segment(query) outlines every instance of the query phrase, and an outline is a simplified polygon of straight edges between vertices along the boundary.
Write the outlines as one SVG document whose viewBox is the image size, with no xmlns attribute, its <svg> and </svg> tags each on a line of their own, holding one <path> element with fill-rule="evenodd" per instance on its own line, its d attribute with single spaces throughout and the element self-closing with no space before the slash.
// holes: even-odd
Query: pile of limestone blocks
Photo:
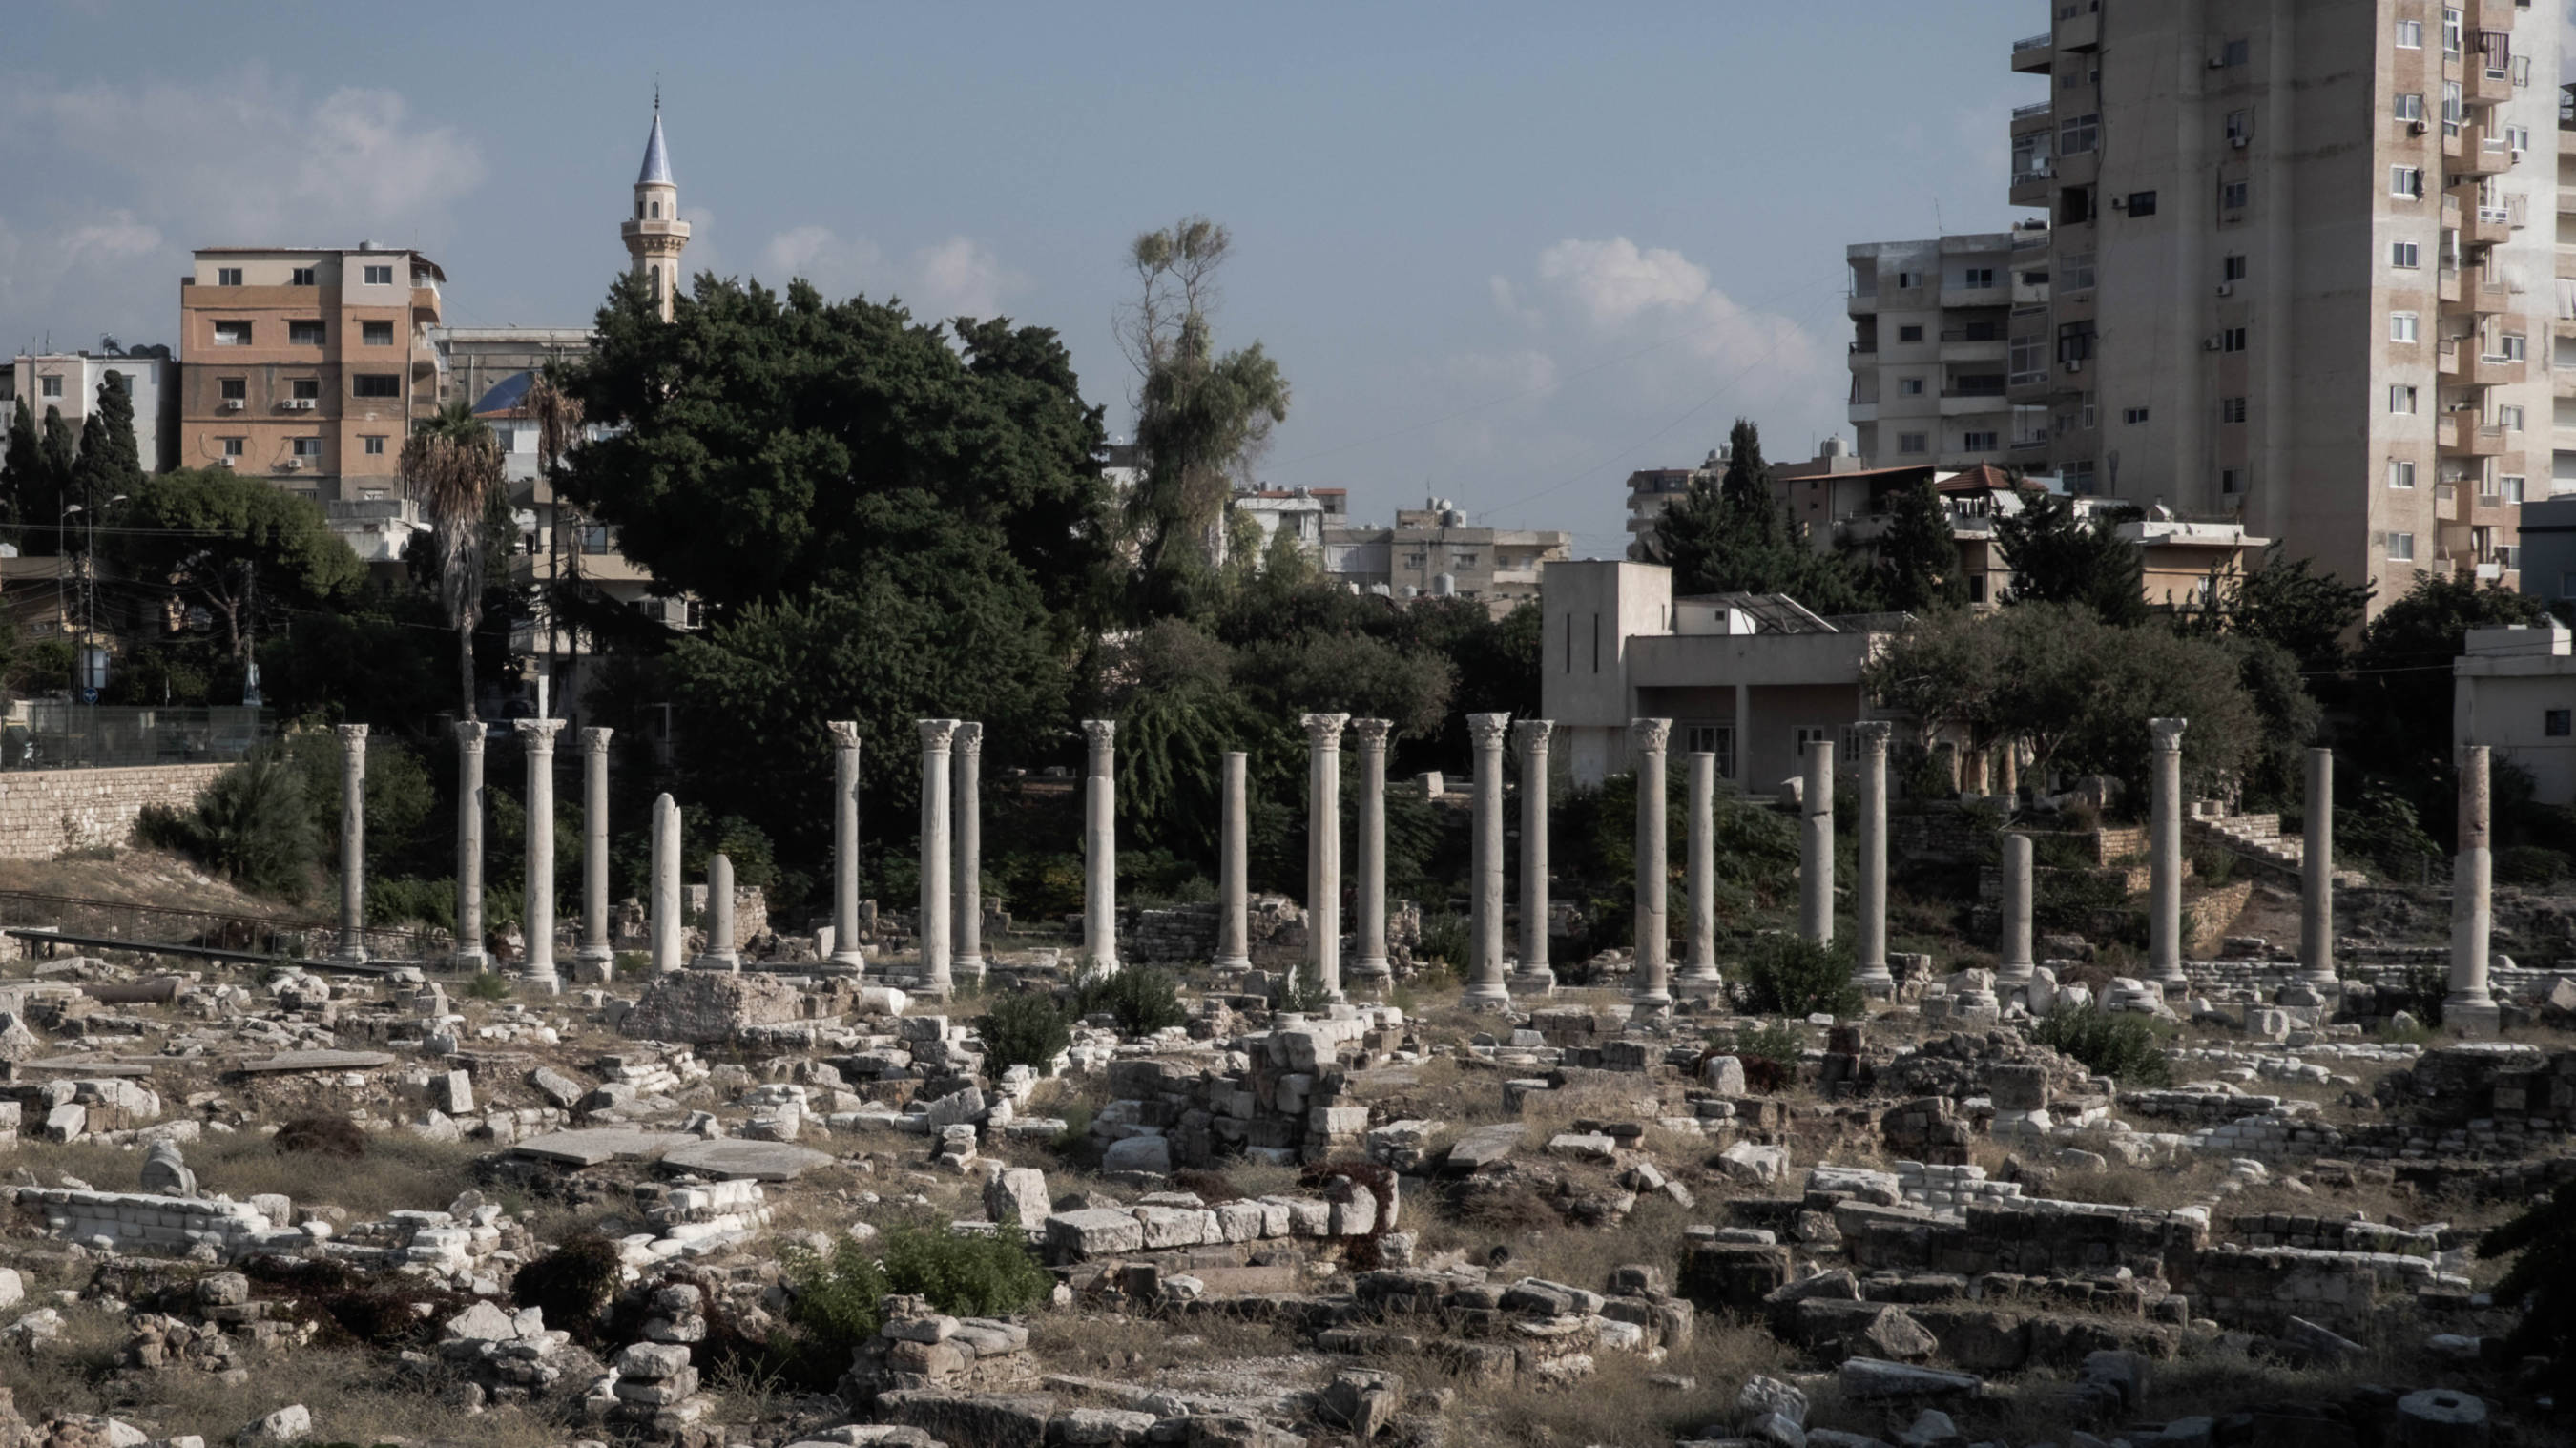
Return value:
<svg viewBox="0 0 2576 1448">
<path fill-rule="evenodd" d="M 977 1085 L 985 1057 L 971 1029 L 943 1015 L 926 1014 L 892 1018 L 879 1023 L 887 1029 L 864 1035 L 850 1051 L 826 1059 L 847 1086 L 866 1099 L 901 1103 L 914 1098 L 940 1098 Z"/>
<path fill-rule="evenodd" d="M 1401 1205 L 1396 1178 L 1389 1172 L 1374 1187 L 1347 1176 L 1334 1176 L 1316 1197 L 1271 1196 L 1211 1204 L 1189 1192 L 1148 1192 L 1129 1205 L 1050 1211 L 1035 1227 L 1047 1263 L 1068 1270 L 1071 1283 L 1080 1291 L 1114 1290 L 1133 1300 L 1189 1301 L 1213 1291 L 1292 1290 L 1303 1282 L 1309 1252 L 1322 1253 L 1367 1239 L 1380 1260 L 1410 1260 L 1412 1236 L 1396 1231 Z"/>
<path fill-rule="evenodd" d="M 926 1297 L 894 1295 L 880 1299 L 881 1323 L 878 1335 L 861 1346 L 838 1386 L 839 1397 L 854 1408 L 865 1410 L 883 1393 L 925 1389 L 978 1393 L 1014 1393 L 1036 1387 L 1039 1377 L 1026 1326 L 999 1319 L 952 1316 L 935 1311 Z"/>
<path fill-rule="evenodd" d="M 864 985 L 852 977 L 824 977 L 796 980 L 768 973 L 684 970 L 655 979 L 616 1023 L 616 1029 L 628 1038 L 707 1044 L 780 1037 L 811 1037 L 815 1031 L 839 1026 L 849 1016 L 900 1015 L 908 1002 L 903 992 L 880 985 Z"/>
<path fill-rule="evenodd" d="M 0 1085 L 0 1096 L 8 1107 L 5 1125 L 14 1132 L 23 1125 L 31 1128 L 40 1139 L 67 1142 L 136 1130 L 159 1120 L 164 1106 L 157 1094 L 137 1081 L 121 1077 L 61 1079 Z"/>
<path fill-rule="evenodd" d="M 1536 1278 L 1500 1281 L 1478 1267 L 1463 1265 L 1438 1272 L 1390 1269 L 1367 1270 L 1354 1277 L 1350 1294 L 1316 1298 L 1305 1308 L 1318 1350 L 1338 1354 L 1377 1355 L 1392 1351 L 1426 1352 L 1479 1388 L 1590 1377 L 1597 1367 L 1595 1354 L 1605 1351 L 1634 1353 L 1656 1362 L 1690 1347 L 1697 1317 L 1692 1303 L 1670 1292 L 1661 1267 L 1633 1263 L 1612 1269 L 1604 1293 Z"/>
<path fill-rule="evenodd" d="M 121 1255 L 187 1255 L 201 1247 L 210 1248 L 222 1261 L 259 1251 L 297 1250 L 314 1240 L 301 1230 L 282 1229 L 257 1205 L 221 1197 L 186 1197 L 25 1186 L 13 1191 L 18 1205 L 41 1216 L 49 1233 L 72 1242 Z"/>
<path fill-rule="evenodd" d="M 1362 1155 L 1369 1123 L 1369 1108 L 1346 1099 L 1351 1067 L 1345 1061 L 1360 1053 L 1385 1055 L 1402 1045 L 1405 1020 L 1396 1007 L 1336 1007 L 1329 1017 L 1288 1021 L 1242 1044 L 1239 1069 L 1152 1059 L 1115 1060 L 1109 1065 L 1109 1102 L 1095 1117 L 1091 1131 L 1107 1140 L 1104 1169 L 1158 1175 L 1185 1168 L 1203 1168 L 1222 1157 L 1238 1155 L 1281 1165 Z"/>
<path fill-rule="evenodd" d="M 361 1223 L 320 1247 L 323 1255 L 373 1273 L 399 1271 L 443 1279 L 463 1290 L 497 1294 L 510 1265 L 534 1255 L 537 1241 L 524 1225 L 507 1216 L 499 1205 L 482 1201 L 471 1192 L 444 1211 L 407 1209 L 390 1212 L 384 1221 Z"/>
<path fill-rule="evenodd" d="M 2467 1132 L 2473 1144 L 2506 1155 L 2524 1155 L 2536 1144 L 2529 1138 L 2562 1136 L 2576 1125 L 2576 1050 L 2548 1052 L 2526 1043 L 2477 1041 L 2425 1051 L 2410 1070 L 2383 1077 L 2379 1090 L 2392 1106 L 2409 1108 L 2419 1123 Z"/>
</svg>

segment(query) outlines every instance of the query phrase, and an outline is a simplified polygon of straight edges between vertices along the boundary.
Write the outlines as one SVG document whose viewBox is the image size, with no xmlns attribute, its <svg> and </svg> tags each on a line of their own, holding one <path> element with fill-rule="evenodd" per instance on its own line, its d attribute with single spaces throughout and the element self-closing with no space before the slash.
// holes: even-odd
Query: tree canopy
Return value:
<svg viewBox="0 0 2576 1448">
<path fill-rule="evenodd" d="M 2127 514 L 2122 510 L 2098 510 L 2088 519 L 2078 515 L 2075 499 L 2031 487 L 2019 490 L 2020 511 L 1998 513 L 1994 530 L 2001 558 L 2014 576 L 2003 603 L 2047 602 L 2084 605 L 2106 624 L 2127 625 L 2144 621 L 2148 611 L 2143 594 L 2143 554 L 2137 546 L 2116 536 L 2116 528 Z"/>
<path fill-rule="evenodd" d="M 1755 424 L 1739 417 L 1731 430 L 1727 466 L 1720 481 L 1696 476 L 1687 491 L 1663 513 L 1652 536 L 1651 556 L 1673 568 L 1676 595 L 1728 592 L 1784 593 L 1815 613 L 1830 615 L 1865 611 L 1870 605 L 1859 572 L 1843 554 L 1816 549 L 1790 526 L 1786 505 L 1777 497 Z"/>
<path fill-rule="evenodd" d="M 363 578 L 363 566 L 344 540 L 332 532 L 317 502 L 227 469 L 175 470 L 143 480 L 120 515 L 120 527 L 106 549 L 136 580 L 168 584 L 183 599 L 207 608 L 216 621 L 227 657 L 243 658 L 250 646 L 253 602 L 263 598 L 279 611 L 310 609 L 353 599 Z"/>
</svg>

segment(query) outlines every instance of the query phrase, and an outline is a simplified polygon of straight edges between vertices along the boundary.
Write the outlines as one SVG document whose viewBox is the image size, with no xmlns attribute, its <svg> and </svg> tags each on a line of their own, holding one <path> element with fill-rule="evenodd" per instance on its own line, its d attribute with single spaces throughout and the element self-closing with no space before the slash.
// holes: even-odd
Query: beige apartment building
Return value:
<svg viewBox="0 0 2576 1448">
<path fill-rule="evenodd" d="M 2034 402 L 2013 403 L 2008 396 L 2010 323 L 2015 312 L 2046 308 L 2049 297 L 2048 271 L 2028 263 L 2047 254 L 2047 223 L 2033 220 L 2009 232 L 1960 235 L 1913 241 L 1863 243 L 1848 247 L 1851 382 L 1848 409 L 1860 455 L 1880 466 L 1930 465 L 1950 471 L 2019 459 L 2035 465 L 2044 458 L 2047 408 Z"/>
<path fill-rule="evenodd" d="M 2012 43 L 2011 68 L 2046 81 L 2047 95 L 2010 115 L 2012 202 L 2048 211 L 2047 247 L 2015 253 L 2015 280 L 2047 291 L 2009 310 L 2007 402 L 2046 411 L 2045 447 L 2007 450 L 2012 462 L 2046 463 L 2073 491 L 2166 505 L 2187 518 L 2232 518 L 2345 579 L 2378 581 L 2377 608 L 2406 591 L 2420 569 L 2515 582 L 2517 505 L 2552 476 L 2552 384 L 2530 353 L 2555 316 L 2559 11 L 2502 0 L 2446 5 L 2433 0 L 2054 0 L 2051 29 Z"/>
<path fill-rule="evenodd" d="M 327 503 L 395 496 L 399 455 L 413 419 L 435 413 L 439 397 L 438 361 L 428 336 L 440 319 L 441 269 L 417 251 L 380 249 L 363 241 L 356 249 L 201 248 L 182 287 L 178 466 L 240 468 Z"/>
<path fill-rule="evenodd" d="M 1398 509 L 1393 528 L 1326 524 L 1322 529 L 1324 572 L 1361 588 L 1399 598 L 1455 596 L 1478 599 L 1498 618 L 1525 600 L 1538 598 L 1541 564 L 1571 558 L 1572 533 L 1558 530 L 1511 530 L 1469 526 L 1465 514 L 1446 499 L 1430 499 L 1422 509 Z"/>
</svg>

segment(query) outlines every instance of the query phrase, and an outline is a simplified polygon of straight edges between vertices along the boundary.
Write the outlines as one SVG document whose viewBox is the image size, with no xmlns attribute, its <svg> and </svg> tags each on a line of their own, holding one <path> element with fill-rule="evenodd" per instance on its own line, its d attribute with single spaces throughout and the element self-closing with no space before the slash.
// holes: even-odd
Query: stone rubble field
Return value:
<svg viewBox="0 0 2576 1448">
<path fill-rule="evenodd" d="M 0 1236 L 0 1448 L 273 1443 L 815 1445 L 1763 1444 L 1776 1448 L 2505 1444 L 2567 1442 L 2560 1389 L 2502 1343 L 2517 1314 L 2485 1295 L 2505 1265 L 2472 1251 L 2478 1235 L 2575 1174 L 2576 986 L 2534 970 L 2500 1037 L 2460 1040 L 2324 1003 L 2290 1007 L 2261 967 L 2218 962 L 2191 989 L 2113 978 L 2100 995 L 2157 1024 L 2170 1084 L 2126 1085 L 2034 1041 L 2030 988 L 1899 962 L 1897 994 L 1863 1019 L 1751 1020 L 1703 1003 L 1636 1012 L 1624 993 L 1563 987 L 1478 1014 L 1430 975 L 1377 999 L 1293 1012 L 1241 973 L 1183 972 L 1182 1024 L 1134 1038 L 1094 1015 L 1054 1061 L 996 1067 L 978 1019 L 1013 992 L 1048 990 L 1065 968 L 999 940 L 990 979 L 943 1004 L 849 974 L 691 970 L 509 1000 L 413 970 L 236 969 L 61 952 L 0 969 L 0 1108 L 10 1225 Z"/>
</svg>

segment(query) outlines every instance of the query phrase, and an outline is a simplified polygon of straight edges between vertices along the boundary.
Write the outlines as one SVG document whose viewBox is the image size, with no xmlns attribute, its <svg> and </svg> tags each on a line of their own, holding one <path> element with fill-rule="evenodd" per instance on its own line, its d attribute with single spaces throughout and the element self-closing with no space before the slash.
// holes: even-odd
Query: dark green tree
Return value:
<svg viewBox="0 0 2576 1448">
<path fill-rule="evenodd" d="M 1900 490 L 1889 500 L 1887 527 L 1876 542 L 1871 580 L 1881 609 L 1911 613 L 1965 603 L 1967 592 L 1947 506 L 1928 477 L 1912 487 Z"/>
<path fill-rule="evenodd" d="M 22 513 L 23 524 L 34 547 L 29 551 L 45 555 L 63 554 L 75 551 L 65 544 L 66 507 L 79 499 L 70 495 L 78 453 L 78 433 L 54 406 L 46 407 L 42 423 L 39 453 L 41 464 L 31 490 L 21 490 L 27 510 Z"/>
<path fill-rule="evenodd" d="M 318 503 L 227 469 L 176 470 L 142 480 L 120 518 L 120 529 L 102 549 L 138 581 L 166 585 L 184 601 L 204 606 L 214 619 L 225 657 L 245 658 L 253 642 L 254 608 L 263 600 L 280 618 L 355 601 L 365 569 L 345 540 L 331 530 Z"/>
<path fill-rule="evenodd" d="M 1739 592 L 1786 594 L 1815 613 L 1830 615 L 1863 611 L 1868 606 L 1857 567 L 1844 555 L 1817 549 L 1790 525 L 1786 504 L 1776 496 L 1754 423 L 1739 417 L 1730 434 L 1727 468 L 1715 484 L 1702 475 L 1662 516 L 1652 537 L 1651 557 L 1672 567 L 1676 595 Z"/>
<path fill-rule="evenodd" d="M 2576 1179 L 2564 1179 L 2549 1195 L 2516 1217 L 2484 1233 L 2475 1250 L 2482 1260 L 2510 1256 L 2516 1259 L 2493 1290 L 2492 1297 L 2499 1307 L 2521 1307 L 2524 1315 L 2506 1341 L 2507 1350 L 2514 1355 L 2542 1354 L 2563 1365 L 2576 1347 Z"/>
<path fill-rule="evenodd" d="M 122 373 L 109 372 L 98 385 L 94 407 L 83 423 L 72 481 L 73 500 L 97 508 L 119 494 L 130 495 L 140 487 L 144 477 L 135 430 L 135 416 L 127 380 Z"/>
<path fill-rule="evenodd" d="M 2450 678 L 2469 628 L 2534 623 L 2547 615 L 2539 601 L 2462 574 L 2447 578 L 2426 573 L 2370 623 L 2352 659 L 2351 707 L 2372 724 L 2347 743 L 2366 754 L 2371 772 L 2434 781 L 2436 790 L 2418 799 L 2419 807 L 2440 805 L 2439 784 L 2451 767 L 2453 700 Z"/>
<path fill-rule="evenodd" d="M 4 467 L 9 522 L 22 525 L 30 516 L 37 494 L 42 491 L 46 464 L 35 419 L 25 398 L 16 399 L 8 429 Z"/>
<path fill-rule="evenodd" d="M 2258 569 L 2250 573 L 2232 565 L 2211 572 L 2206 603 L 2185 610 L 2184 621 L 2190 631 L 2208 634 L 2234 633 L 2276 644 L 2287 650 L 2307 671 L 2330 672 L 2340 669 L 2346 661 L 2345 638 L 2360 621 L 2375 590 L 2371 584 L 2347 585 L 2333 574 L 2312 572 L 2312 559 L 2288 559 L 2281 541 L 2268 545 Z"/>
<path fill-rule="evenodd" d="M 2116 537 L 2117 524 L 2130 515 L 2124 510 L 2099 510 L 2088 519 L 2078 515 L 2074 498 L 2033 488 L 2018 490 L 2019 512 L 2000 512 L 1994 522 L 1999 552 L 2014 578 L 2002 601 L 2008 604 L 2043 602 L 2082 604 L 2112 626 L 2142 622 L 2149 614 L 2143 594 L 2143 555 L 2138 546 Z"/>
</svg>

